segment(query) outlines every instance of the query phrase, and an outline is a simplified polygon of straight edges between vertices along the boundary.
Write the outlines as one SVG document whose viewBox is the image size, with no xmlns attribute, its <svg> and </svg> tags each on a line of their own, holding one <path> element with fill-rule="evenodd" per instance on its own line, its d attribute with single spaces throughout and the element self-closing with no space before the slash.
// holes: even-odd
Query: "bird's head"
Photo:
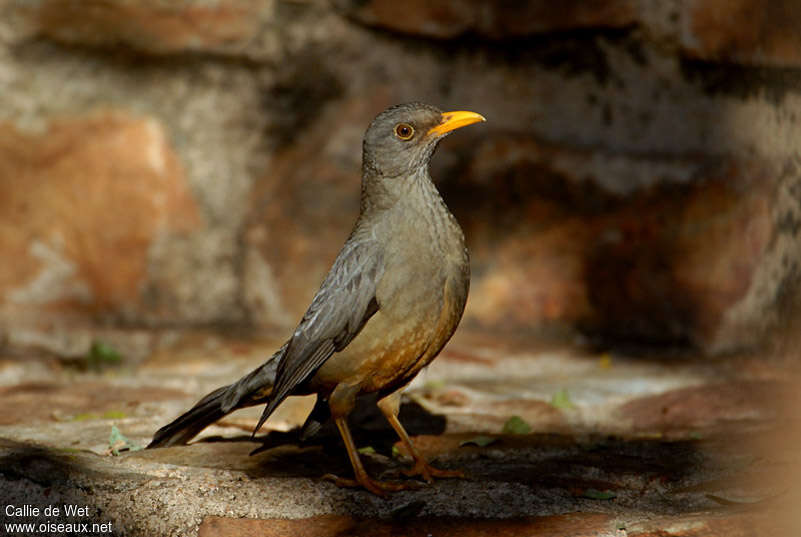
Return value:
<svg viewBox="0 0 801 537">
<path fill-rule="evenodd" d="M 411 177 L 419 170 L 427 167 L 430 158 L 439 140 L 454 130 L 481 121 L 485 121 L 485 117 L 473 112 L 463 111 L 443 112 L 435 107 L 421 103 L 408 103 L 390 107 L 376 117 L 366 131 L 363 148 L 363 165 L 366 173 L 384 178 Z"/>
</svg>

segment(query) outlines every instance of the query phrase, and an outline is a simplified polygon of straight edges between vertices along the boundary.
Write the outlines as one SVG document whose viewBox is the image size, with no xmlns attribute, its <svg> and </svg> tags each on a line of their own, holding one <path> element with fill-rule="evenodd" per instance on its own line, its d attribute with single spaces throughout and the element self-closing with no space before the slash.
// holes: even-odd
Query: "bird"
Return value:
<svg viewBox="0 0 801 537">
<path fill-rule="evenodd" d="M 446 112 L 428 104 L 413 102 L 393 106 L 378 114 L 366 130 L 363 141 L 360 210 L 352 230 L 308 308 L 289 339 L 267 361 L 236 382 L 212 391 L 177 419 L 158 430 L 148 448 L 185 444 L 208 425 L 237 409 L 262 404 L 266 405 L 253 435 L 288 396 L 317 394 L 317 400 L 302 430 L 302 437 L 309 437 L 328 419 L 335 421 L 353 469 L 354 479 L 325 475 L 339 486 L 361 487 L 380 496 L 392 491 L 414 488 L 413 481 L 380 481 L 370 477 L 363 466 L 346 419 L 364 395 L 376 396 L 377 405 L 413 459 L 413 467 L 404 473 L 432 482 L 435 477 L 464 477 L 460 470 L 441 470 L 429 464 L 416 448 L 398 418 L 401 393 L 414 377 L 440 353 L 455 331 L 463 315 L 469 290 L 470 262 L 463 232 L 429 175 L 429 162 L 440 140 L 457 129 L 486 120 L 481 114 L 462 110 Z"/>
</svg>

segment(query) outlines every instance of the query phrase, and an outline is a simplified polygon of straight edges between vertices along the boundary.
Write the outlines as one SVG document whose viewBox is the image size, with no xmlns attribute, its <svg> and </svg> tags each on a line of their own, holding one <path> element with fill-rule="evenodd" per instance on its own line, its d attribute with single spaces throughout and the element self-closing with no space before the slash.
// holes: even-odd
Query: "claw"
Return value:
<svg viewBox="0 0 801 537">
<path fill-rule="evenodd" d="M 402 471 L 407 477 L 420 476 L 429 484 L 433 483 L 435 477 L 438 478 L 464 478 L 465 476 L 464 472 L 460 470 L 447 470 L 439 469 L 428 464 L 422 459 L 417 459 L 414 466 L 408 470 Z"/>
<path fill-rule="evenodd" d="M 379 481 L 366 476 L 361 479 L 350 479 L 344 478 L 331 474 L 325 474 L 322 479 L 332 482 L 339 487 L 346 488 L 357 488 L 362 487 L 379 496 L 384 497 L 387 492 L 394 492 L 404 490 L 415 490 L 420 489 L 423 485 L 416 482 L 399 482 Z"/>
</svg>

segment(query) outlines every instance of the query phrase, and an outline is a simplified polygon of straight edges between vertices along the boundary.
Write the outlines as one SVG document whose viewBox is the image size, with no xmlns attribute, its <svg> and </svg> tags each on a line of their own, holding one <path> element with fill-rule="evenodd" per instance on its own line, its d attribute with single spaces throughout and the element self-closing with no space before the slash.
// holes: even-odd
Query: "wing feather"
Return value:
<svg viewBox="0 0 801 537">
<path fill-rule="evenodd" d="M 377 284 L 383 274 L 383 258 L 379 244 L 371 237 L 360 237 L 354 234 L 345 244 L 292 336 L 278 366 L 276 381 L 269 401 L 255 430 L 254 434 L 280 403 L 300 385 L 307 381 L 332 354 L 345 348 L 378 309 L 375 293 Z"/>
</svg>

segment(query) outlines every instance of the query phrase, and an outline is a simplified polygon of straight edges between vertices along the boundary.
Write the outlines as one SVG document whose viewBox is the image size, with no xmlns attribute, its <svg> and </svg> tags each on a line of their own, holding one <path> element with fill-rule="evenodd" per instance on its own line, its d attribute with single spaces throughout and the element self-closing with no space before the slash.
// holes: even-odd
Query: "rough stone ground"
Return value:
<svg viewBox="0 0 801 537">
<path fill-rule="evenodd" d="M 319 477 L 330 471 L 345 476 L 351 471 L 337 436 L 330 430 L 301 446 L 290 429 L 302 420 L 310 401 L 294 400 L 269 422 L 270 434 L 253 442 L 248 435 L 259 414 L 256 408 L 241 412 L 208 429 L 193 446 L 109 454 L 109 436 L 114 425 L 132 442 L 144 446 L 154 431 L 209 390 L 235 378 L 270 354 L 277 343 L 202 333 L 159 334 L 165 345 L 141 364 L 116 365 L 89 372 L 81 362 L 64 362 L 48 356 L 6 355 L 0 361 L 0 492 L 3 522 L 89 523 L 87 535 L 93 535 L 91 525 L 111 522 L 114 535 L 251 535 L 590 536 L 789 536 L 801 534 L 797 509 L 801 495 L 801 404 L 799 368 L 786 359 L 755 354 L 712 360 L 679 353 L 597 352 L 585 345 L 542 347 L 525 340 L 500 341 L 462 331 L 444 353 L 411 387 L 401 414 L 420 447 L 442 467 L 464 469 L 469 479 L 442 481 L 381 499 L 361 490 L 340 489 Z M 372 474 L 396 479 L 406 461 L 393 436 L 375 412 L 356 416 L 358 445 L 376 450 L 364 457 Z M 7 505 L 26 506 L 88 505 L 86 516 L 8 516 Z M 527 435 L 524 427 L 504 432 L 504 424 L 515 415 L 532 428 Z"/>
</svg>

